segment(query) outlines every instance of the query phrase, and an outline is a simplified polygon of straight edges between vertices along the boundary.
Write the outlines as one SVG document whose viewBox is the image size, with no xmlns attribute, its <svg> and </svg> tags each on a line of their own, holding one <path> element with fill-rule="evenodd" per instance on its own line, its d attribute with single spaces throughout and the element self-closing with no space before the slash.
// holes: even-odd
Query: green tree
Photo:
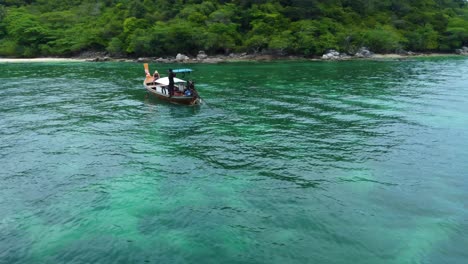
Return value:
<svg viewBox="0 0 468 264">
<path fill-rule="evenodd" d="M 449 20 L 447 29 L 444 33 L 444 38 L 443 36 L 444 44 L 442 48 L 444 50 L 452 50 L 464 46 L 468 45 L 468 20 L 461 17 L 454 17 Z"/>
<path fill-rule="evenodd" d="M 16 9 L 9 9 L 3 22 L 9 39 L 5 44 L 8 51 L 7 53 L 11 52 L 14 41 L 17 46 L 13 49 L 21 56 L 31 57 L 34 56 L 39 55 L 38 45 L 48 42 L 49 32 L 47 28 L 43 27 L 38 19 L 31 14 L 29 14 L 25 8 L 20 8 Z"/>
<path fill-rule="evenodd" d="M 151 44 L 152 40 L 152 36 L 147 34 L 147 31 L 143 29 L 137 29 L 129 36 L 128 45 L 128 46 L 126 50 L 127 53 L 133 54 L 137 56 L 150 56 L 152 52 L 152 48 Z"/>
<path fill-rule="evenodd" d="M 316 38 L 319 34 L 318 22 L 311 20 L 302 20 L 297 22 L 292 23 L 291 30 L 295 40 L 293 46 L 295 53 L 296 53 L 308 56 L 311 55 L 318 54 L 316 43 Z"/>
<path fill-rule="evenodd" d="M 424 27 L 420 27 L 413 31 L 407 32 L 406 37 L 407 41 L 407 45 L 406 45 L 409 50 L 416 51 L 433 51 L 439 49 L 439 39 L 440 37 L 437 31 L 436 32 L 430 24 L 426 24 Z"/>
<path fill-rule="evenodd" d="M 402 48 L 403 44 L 406 40 L 398 31 L 389 25 L 379 26 L 373 29 L 367 30 L 364 35 L 364 39 L 365 45 L 370 47 L 373 51 L 385 53 L 390 52 L 394 52 Z"/>
<path fill-rule="evenodd" d="M 117 37 L 114 37 L 109 43 L 106 49 L 111 55 L 116 56 L 121 56 L 125 54 L 125 51 L 124 42 Z"/>
<path fill-rule="evenodd" d="M 293 49 L 294 37 L 291 31 L 290 30 L 286 30 L 278 34 L 275 34 L 270 40 L 268 44 L 268 47 L 272 52 L 280 54 L 285 54 L 292 51 Z"/>
<path fill-rule="evenodd" d="M 36 17 L 31 14 L 29 14 L 25 8 L 20 8 L 18 9 L 10 9 L 6 16 L 4 20 L 6 25 L 6 30 L 10 38 L 16 40 L 19 44 L 24 45 L 35 45 L 40 43 L 46 41 L 48 33 L 47 29 L 42 26 L 40 22 Z"/>
<path fill-rule="evenodd" d="M 245 41 L 245 46 L 248 50 L 253 52 L 256 53 L 260 52 L 260 51 L 268 46 L 269 39 L 266 37 L 262 35 L 253 35 Z"/>
<path fill-rule="evenodd" d="M 228 53 L 235 48 L 237 43 L 240 42 L 241 37 L 237 31 L 237 25 L 231 23 L 227 24 L 221 23 L 210 23 L 208 27 L 208 31 L 205 35 L 204 39 L 203 44 L 204 49 L 214 53 L 219 52 Z"/>
</svg>

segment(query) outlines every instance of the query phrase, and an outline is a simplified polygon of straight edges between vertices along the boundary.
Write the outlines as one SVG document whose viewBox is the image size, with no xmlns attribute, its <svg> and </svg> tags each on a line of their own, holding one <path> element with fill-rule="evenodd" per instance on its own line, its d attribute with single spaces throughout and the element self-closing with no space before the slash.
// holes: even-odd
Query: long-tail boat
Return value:
<svg viewBox="0 0 468 264">
<path fill-rule="evenodd" d="M 147 91 L 151 94 L 162 100 L 177 104 L 188 105 L 197 105 L 201 103 L 201 98 L 200 98 L 192 80 L 187 81 L 174 77 L 174 91 L 172 97 L 169 93 L 169 78 L 167 77 L 157 78 L 150 75 L 149 68 L 147 62 L 144 65 L 146 76 L 144 81 L 144 85 Z M 175 69 L 172 73 L 183 73 L 184 75 L 193 71 L 192 69 Z"/>
</svg>

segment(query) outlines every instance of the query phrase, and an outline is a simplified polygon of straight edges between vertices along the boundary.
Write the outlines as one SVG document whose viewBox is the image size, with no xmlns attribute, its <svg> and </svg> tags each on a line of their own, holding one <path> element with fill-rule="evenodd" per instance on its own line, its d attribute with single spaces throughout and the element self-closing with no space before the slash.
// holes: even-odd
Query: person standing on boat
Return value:
<svg viewBox="0 0 468 264">
<path fill-rule="evenodd" d="M 174 77 L 176 77 L 176 74 L 171 70 L 173 69 L 169 69 L 169 73 L 168 77 L 169 81 L 169 97 L 172 97 L 174 94 Z"/>
</svg>

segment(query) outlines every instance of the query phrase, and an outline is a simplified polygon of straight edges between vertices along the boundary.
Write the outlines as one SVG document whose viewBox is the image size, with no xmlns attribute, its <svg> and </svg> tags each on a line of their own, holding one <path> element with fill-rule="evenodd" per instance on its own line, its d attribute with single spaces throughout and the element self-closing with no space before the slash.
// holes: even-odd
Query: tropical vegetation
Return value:
<svg viewBox="0 0 468 264">
<path fill-rule="evenodd" d="M 320 55 L 329 49 L 352 53 L 364 45 L 375 52 L 388 53 L 409 50 L 417 52 L 449 52 L 468 44 L 468 3 L 464 0 L 259 0 L 58 0 L 3 0 L 0 6 L 0 56 L 17 57 L 60 56 L 76 56 L 87 51 L 106 52 L 113 56 L 135 57 L 140 56 L 172 56 L 180 52 L 190 55 L 196 55 L 200 49 L 209 54 L 228 54 L 232 52 L 291 54 L 306 56 Z"/>
</svg>

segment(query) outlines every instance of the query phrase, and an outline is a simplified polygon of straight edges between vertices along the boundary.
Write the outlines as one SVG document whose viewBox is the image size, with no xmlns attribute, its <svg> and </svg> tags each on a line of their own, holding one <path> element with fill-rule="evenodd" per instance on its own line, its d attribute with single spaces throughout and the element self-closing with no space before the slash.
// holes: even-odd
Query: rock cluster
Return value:
<svg viewBox="0 0 468 264">
<path fill-rule="evenodd" d="M 465 46 L 460 49 L 456 49 L 455 52 L 460 55 L 468 55 L 468 47 Z"/>
<path fill-rule="evenodd" d="M 179 53 L 174 57 L 141 57 L 137 59 L 132 59 L 126 58 L 120 59 L 108 57 L 106 53 L 90 53 L 81 55 L 84 57 L 88 57 L 87 61 L 99 62 L 108 61 L 135 61 L 139 63 L 147 62 L 166 63 L 221 63 L 227 61 L 248 61 L 252 60 L 259 61 L 268 61 L 278 59 L 304 59 L 303 57 L 285 56 L 277 56 L 272 54 L 264 53 L 251 54 L 243 53 L 231 53 L 228 55 L 221 55 L 209 56 L 204 51 L 200 50 L 196 56 L 192 57 Z M 381 58 L 382 56 L 378 54 L 376 55 L 367 48 L 362 46 L 354 55 L 349 55 L 346 53 L 341 53 L 332 49 L 323 54 L 321 58 L 323 60 L 344 60 L 366 58 Z M 398 50 L 396 54 L 397 58 L 420 55 L 410 51 Z M 468 47 L 464 47 L 456 50 L 456 54 L 468 55 Z"/>
<path fill-rule="evenodd" d="M 345 53 L 341 53 L 333 49 L 328 51 L 324 54 L 322 55 L 322 59 L 327 60 L 345 60 L 353 58 L 370 58 L 374 56 L 374 53 L 369 50 L 369 49 L 365 47 L 361 47 L 354 55 L 355 56 L 349 56 L 349 55 Z"/>
<path fill-rule="evenodd" d="M 338 51 L 334 50 L 329 50 L 328 52 L 322 55 L 322 59 L 328 60 L 332 60 L 339 59 L 340 53 Z"/>
<path fill-rule="evenodd" d="M 104 62 L 113 60 L 111 57 L 110 58 L 106 52 L 88 51 L 87 51 L 80 53 L 78 56 L 78 58 L 85 59 L 86 61 L 99 62 Z"/>
<path fill-rule="evenodd" d="M 163 58 L 163 57 L 156 58 L 146 57 L 141 57 L 133 61 L 135 61 L 140 63 L 147 62 L 170 63 L 195 63 L 199 62 L 208 63 L 219 63 L 228 60 L 238 60 L 253 59 L 257 57 L 243 53 L 239 54 L 233 53 L 226 55 L 209 56 L 203 51 L 199 51 L 196 57 L 192 58 L 188 56 L 181 53 L 178 53 L 176 57 Z M 103 61 L 105 60 L 98 58 L 87 60 L 90 61 Z"/>
<path fill-rule="evenodd" d="M 113 60 L 109 57 L 105 56 L 106 57 L 96 57 L 91 59 L 87 59 L 86 61 L 97 62 L 104 62 Z"/>
<path fill-rule="evenodd" d="M 331 49 L 333 50 L 330 50 L 326 53 L 322 55 L 322 59 L 327 60 L 341 60 L 348 59 L 351 57 L 345 53 L 339 53 L 338 51 Z"/>
</svg>

